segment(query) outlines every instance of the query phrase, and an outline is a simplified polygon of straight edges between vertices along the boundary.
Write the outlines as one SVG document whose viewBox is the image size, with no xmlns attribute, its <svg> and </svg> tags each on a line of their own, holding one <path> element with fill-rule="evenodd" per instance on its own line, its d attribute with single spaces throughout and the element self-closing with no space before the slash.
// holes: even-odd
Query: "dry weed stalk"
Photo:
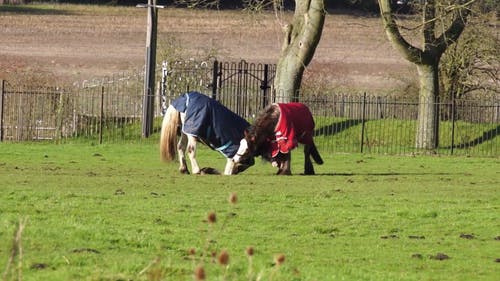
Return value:
<svg viewBox="0 0 500 281">
<path fill-rule="evenodd" d="M 195 270 L 194 276 L 196 281 L 200 281 L 205 280 L 206 276 L 205 271 L 203 267 L 203 266 L 200 265 L 196 267 Z"/>
<path fill-rule="evenodd" d="M 246 248 L 245 252 L 247 256 L 248 260 L 248 267 L 247 276 L 248 280 L 252 280 L 253 278 L 254 273 L 253 272 L 253 262 L 254 248 L 251 246 L 250 246 Z"/>
<path fill-rule="evenodd" d="M 158 264 L 160 261 L 159 257 L 155 257 L 145 268 L 140 271 L 138 275 L 139 275 L 139 276 L 144 274 L 144 273 L 148 272 L 151 267 Z"/>
<path fill-rule="evenodd" d="M 196 263 L 196 249 L 194 248 L 190 248 L 188 251 L 189 258 L 192 262 L 192 266 L 195 267 Z"/>
<path fill-rule="evenodd" d="M 14 238 L 12 244 L 11 253 L 4 272 L 2 276 L 2 281 L 6 281 L 10 271 L 11 266 L 17 258 L 17 280 L 20 281 L 22 280 L 22 262 L 23 258 L 22 237 L 22 233 L 25 227 L 27 221 L 27 217 L 23 219 L 20 219 L 19 223 L 14 233 Z"/>
<path fill-rule="evenodd" d="M 236 193 L 229 193 L 228 202 L 233 210 L 234 211 L 229 212 L 220 223 L 216 232 L 217 215 L 215 211 L 210 211 L 207 215 L 204 221 L 207 225 L 206 244 L 201 254 L 201 259 L 199 264 L 195 265 L 195 258 L 196 252 L 195 248 L 190 248 L 188 251 L 189 255 L 193 262 L 194 272 L 194 280 L 199 281 L 206 279 L 206 275 L 205 266 L 211 263 L 220 265 L 223 269 L 222 276 L 218 277 L 222 280 L 226 280 L 231 277 L 229 272 L 230 264 L 230 257 L 228 252 L 225 248 L 219 251 L 217 246 L 212 247 L 211 244 L 215 242 L 215 237 L 224 230 L 226 224 L 232 217 L 236 216 L 234 209 L 238 201 L 238 197 Z M 248 260 L 247 280 L 252 280 L 261 281 L 267 270 L 261 270 L 258 274 L 254 271 L 253 264 L 253 258 L 255 251 L 253 246 L 249 246 L 244 250 Z M 274 257 L 274 265 L 269 274 L 269 280 L 272 280 L 277 277 L 278 272 L 285 261 L 285 254 L 279 254 Z"/>
<path fill-rule="evenodd" d="M 283 254 L 277 254 L 274 258 L 274 266 L 269 278 L 269 280 L 273 280 L 274 277 L 277 273 L 285 261 L 285 255 Z"/>
<path fill-rule="evenodd" d="M 206 243 L 201 257 L 203 261 L 205 257 L 209 257 L 210 249 L 210 245 L 213 241 L 214 226 L 217 221 L 217 217 L 216 212 L 212 211 L 208 213 L 207 218 L 208 228 L 207 230 Z"/>
<path fill-rule="evenodd" d="M 229 268 L 229 262 L 230 258 L 229 257 L 229 252 L 228 254 L 227 250 L 222 250 L 218 257 L 218 263 L 223 267 L 224 271 L 223 275 L 222 280 L 226 280 L 227 273 Z"/>
</svg>

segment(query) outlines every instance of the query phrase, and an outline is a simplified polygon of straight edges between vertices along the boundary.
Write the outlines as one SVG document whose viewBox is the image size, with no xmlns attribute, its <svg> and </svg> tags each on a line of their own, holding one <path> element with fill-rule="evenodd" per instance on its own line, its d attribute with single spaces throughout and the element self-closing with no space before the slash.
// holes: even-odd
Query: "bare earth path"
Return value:
<svg viewBox="0 0 500 281">
<path fill-rule="evenodd" d="M 123 71 L 140 69 L 144 63 L 144 48 L 146 36 L 146 10 L 133 7 L 68 6 L 63 9 L 27 9 L 20 12 L 0 10 L 0 79 L 10 79 L 21 72 L 45 75 L 57 81 L 72 82 L 101 77 Z M 390 46 L 383 32 L 379 18 L 373 17 L 330 13 L 327 17 L 322 38 L 314 59 L 306 74 L 307 79 L 326 81 L 335 87 L 369 93 L 390 91 L 401 86 L 403 76 L 414 76 L 413 69 Z M 273 14 L 250 15 L 242 11 L 199 11 L 167 8 L 159 11 L 158 32 L 158 44 L 160 49 L 180 49 L 183 55 L 203 57 L 213 53 L 221 60 L 245 60 L 249 62 L 276 63 L 282 41 L 280 22 Z"/>
</svg>

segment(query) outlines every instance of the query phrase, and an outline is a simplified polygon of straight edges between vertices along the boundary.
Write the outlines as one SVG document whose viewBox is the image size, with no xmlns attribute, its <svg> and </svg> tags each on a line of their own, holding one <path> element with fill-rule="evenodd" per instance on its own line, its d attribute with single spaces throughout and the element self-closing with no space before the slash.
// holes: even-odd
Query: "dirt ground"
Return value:
<svg viewBox="0 0 500 281">
<path fill-rule="evenodd" d="M 49 77 L 58 83 L 75 82 L 111 75 L 118 72 L 141 69 L 145 59 L 146 23 L 147 10 L 133 7 L 117 8 L 91 6 L 87 7 L 71 6 L 62 10 L 33 8 L 19 11 L 7 11 L 0 9 L 0 79 L 12 79 L 17 76 L 36 74 L 42 77 Z M 341 90 L 373 93 L 398 91 L 404 87 L 410 77 L 415 77 L 415 70 L 389 45 L 378 17 L 333 12 L 327 16 L 321 41 L 306 76 L 309 81 L 325 82 Z M 273 14 L 252 15 L 242 11 L 199 11 L 166 8 L 159 11 L 158 28 L 158 55 L 170 51 L 171 57 L 177 54 L 198 58 L 214 55 L 220 60 L 275 63 L 279 55 L 282 39 L 281 27 L 292 14 L 287 14 L 277 17 Z"/>
</svg>

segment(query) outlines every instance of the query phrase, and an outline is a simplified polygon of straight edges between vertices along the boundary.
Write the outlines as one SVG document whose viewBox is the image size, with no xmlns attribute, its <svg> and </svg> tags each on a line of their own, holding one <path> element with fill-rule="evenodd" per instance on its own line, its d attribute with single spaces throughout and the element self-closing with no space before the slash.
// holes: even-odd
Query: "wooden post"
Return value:
<svg viewBox="0 0 500 281">
<path fill-rule="evenodd" d="M 149 137 L 152 131 L 154 108 L 154 95 L 156 59 L 156 48 L 157 26 L 157 16 L 158 8 L 164 8 L 164 6 L 156 5 L 156 0 L 148 0 L 148 4 L 139 4 L 135 7 L 148 8 L 147 23 L 146 54 L 145 71 L 144 79 L 143 106 L 142 136 L 145 138 Z"/>
<path fill-rule="evenodd" d="M 361 128 L 360 147 L 360 152 L 363 153 L 364 146 L 365 130 L 365 123 L 366 99 L 366 91 L 363 96 L 362 105 L 362 124 Z"/>
</svg>

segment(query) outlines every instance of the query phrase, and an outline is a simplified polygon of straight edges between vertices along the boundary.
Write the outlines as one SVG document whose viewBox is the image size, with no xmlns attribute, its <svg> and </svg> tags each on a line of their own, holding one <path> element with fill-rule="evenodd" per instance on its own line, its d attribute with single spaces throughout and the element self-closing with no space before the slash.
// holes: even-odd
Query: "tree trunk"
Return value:
<svg viewBox="0 0 500 281">
<path fill-rule="evenodd" d="M 281 102 L 287 102 L 294 101 L 298 99 L 303 73 L 306 67 L 310 62 L 320 41 L 325 18 L 325 0 L 296 0 L 296 6 L 293 21 L 285 27 L 285 36 L 280 57 L 278 61 L 274 86 L 276 101 Z"/>
<path fill-rule="evenodd" d="M 452 11 L 452 20 L 448 27 L 443 26 L 437 27 L 437 22 L 442 22 L 444 14 L 439 16 L 436 15 L 438 5 L 435 0 L 428 0 L 423 2 L 422 11 L 422 26 L 421 30 L 422 48 L 414 46 L 404 38 L 400 32 L 392 11 L 390 0 L 378 0 L 382 19 L 387 36 L 392 45 L 402 54 L 404 58 L 416 65 L 419 77 L 420 88 L 419 95 L 419 106 L 415 147 L 418 149 L 423 149 L 431 151 L 437 148 L 439 143 L 439 105 L 438 101 L 439 95 L 439 62 L 442 55 L 450 45 L 457 40 L 464 29 L 467 22 L 467 18 L 470 13 L 469 6 L 476 1 L 472 0 L 461 6 L 459 1 L 455 6 L 451 5 L 447 7 Z M 438 37 L 438 31 L 443 31 Z"/>
<path fill-rule="evenodd" d="M 438 103 L 439 89 L 438 80 L 438 63 L 429 65 L 423 64 L 417 65 L 420 89 L 419 98 L 419 103 L 416 138 L 415 147 L 418 149 L 432 150 L 438 147 L 439 138 L 438 140 L 439 130 L 439 108 Z"/>
</svg>

